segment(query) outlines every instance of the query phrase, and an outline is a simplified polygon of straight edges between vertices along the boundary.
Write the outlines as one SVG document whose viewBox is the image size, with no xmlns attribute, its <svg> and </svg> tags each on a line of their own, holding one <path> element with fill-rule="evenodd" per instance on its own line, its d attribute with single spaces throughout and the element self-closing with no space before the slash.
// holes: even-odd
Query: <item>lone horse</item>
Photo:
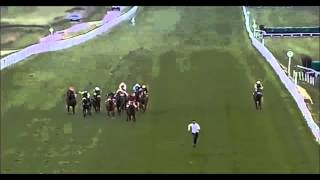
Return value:
<svg viewBox="0 0 320 180">
<path fill-rule="evenodd" d="M 105 102 L 106 109 L 107 111 L 107 115 L 110 117 L 111 114 L 114 118 L 115 114 L 115 110 L 116 104 L 112 98 L 108 98 Z"/>
<path fill-rule="evenodd" d="M 97 96 L 93 96 L 92 100 L 91 98 L 91 103 L 95 110 L 95 112 L 100 112 L 101 97 L 100 95 L 95 95 Z"/>
<path fill-rule="evenodd" d="M 147 96 L 149 95 L 143 92 L 139 97 L 139 107 L 140 105 L 139 109 L 141 109 L 144 113 L 146 111 L 148 102 L 148 98 L 150 98 Z"/>
<path fill-rule="evenodd" d="M 68 114 L 70 111 L 70 107 L 72 107 L 73 116 L 75 113 L 75 107 L 77 103 L 76 99 L 76 95 L 75 95 L 74 91 L 73 91 L 69 89 L 66 94 L 66 101 Z"/>
<path fill-rule="evenodd" d="M 135 115 L 136 107 L 133 103 L 128 105 L 126 110 L 127 112 L 127 121 L 129 121 L 133 120 L 135 123 L 136 119 Z"/>
<path fill-rule="evenodd" d="M 126 108 L 127 97 L 126 96 L 122 96 L 118 93 L 116 96 L 116 103 L 118 114 L 121 115 L 121 111 L 124 111 Z"/>
<path fill-rule="evenodd" d="M 256 90 L 258 91 L 254 91 L 253 96 L 254 101 L 255 103 L 256 109 L 262 111 L 262 99 L 263 95 L 261 90 Z"/>
</svg>

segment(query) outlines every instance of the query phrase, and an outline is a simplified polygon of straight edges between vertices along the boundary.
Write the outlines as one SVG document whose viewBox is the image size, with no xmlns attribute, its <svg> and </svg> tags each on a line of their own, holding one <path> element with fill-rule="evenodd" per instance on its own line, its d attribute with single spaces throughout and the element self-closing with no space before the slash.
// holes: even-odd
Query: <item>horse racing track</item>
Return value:
<svg viewBox="0 0 320 180">
<path fill-rule="evenodd" d="M 78 46 L 65 50 L 37 55 L 8 69 L 1 71 L 1 173 L 7 173 L 319 173 L 319 145 L 315 142 L 296 105 L 271 68 L 249 43 L 243 24 L 241 7 L 142 7 L 138 13 L 135 26 L 125 23 L 114 29 L 109 33 Z M 115 89 L 121 81 L 131 85 L 137 82 L 146 82 L 150 90 L 149 109 L 143 114 L 138 112 L 136 124 L 126 122 L 125 117 L 107 118 L 105 109 L 100 113 L 84 119 L 78 102 L 75 115 L 66 114 L 64 96 L 67 87 L 71 84 L 78 89 L 87 88 L 91 91 L 97 84 L 104 92 Z M 262 111 L 256 111 L 252 97 L 253 84 L 258 79 L 262 80 L 265 89 Z M 187 130 L 187 126 L 193 118 L 201 125 L 198 145 L 193 149 L 191 135 Z"/>
</svg>

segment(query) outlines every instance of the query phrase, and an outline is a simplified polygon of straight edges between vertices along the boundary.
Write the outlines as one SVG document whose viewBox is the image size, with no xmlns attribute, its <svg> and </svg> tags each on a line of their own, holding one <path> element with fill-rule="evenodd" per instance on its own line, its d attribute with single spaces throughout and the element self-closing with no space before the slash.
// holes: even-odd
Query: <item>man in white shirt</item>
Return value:
<svg viewBox="0 0 320 180">
<path fill-rule="evenodd" d="M 193 147 L 195 147 L 197 142 L 198 137 L 200 128 L 199 124 L 194 121 L 196 120 L 193 120 L 192 123 L 191 122 L 188 126 L 188 131 L 192 130 L 191 131 L 193 139 Z"/>
</svg>

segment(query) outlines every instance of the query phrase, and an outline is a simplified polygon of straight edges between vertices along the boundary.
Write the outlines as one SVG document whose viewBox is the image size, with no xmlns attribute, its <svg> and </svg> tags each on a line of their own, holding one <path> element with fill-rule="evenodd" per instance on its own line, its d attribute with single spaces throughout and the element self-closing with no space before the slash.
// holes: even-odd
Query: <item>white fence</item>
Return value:
<svg viewBox="0 0 320 180">
<path fill-rule="evenodd" d="M 20 51 L 7 56 L 1 59 L 1 70 L 7 67 L 23 60 L 32 55 L 51 51 L 55 51 L 68 48 L 80 44 L 96 37 L 106 32 L 107 32 L 113 27 L 117 25 L 126 20 L 128 20 L 135 16 L 136 11 L 137 13 L 138 6 L 135 6 L 132 8 L 126 13 L 102 25 L 102 26 L 95 29 L 85 34 L 69 39 L 59 41 L 55 41 L 43 43 L 36 44 L 25 48 Z"/>
<path fill-rule="evenodd" d="M 281 68 L 276 59 L 270 51 L 260 42 L 255 38 L 254 38 L 253 34 L 250 29 L 250 25 L 249 18 L 246 7 L 243 6 L 243 11 L 245 19 L 245 25 L 253 46 L 255 47 L 271 66 L 282 82 L 294 99 L 304 118 L 307 124 L 315 138 L 318 143 L 320 143 L 320 133 L 319 126 L 315 123 L 311 114 L 308 108 L 307 107 L 303 97 L 298 91 L 295 84 L 292 82 Z"/>
</svg>

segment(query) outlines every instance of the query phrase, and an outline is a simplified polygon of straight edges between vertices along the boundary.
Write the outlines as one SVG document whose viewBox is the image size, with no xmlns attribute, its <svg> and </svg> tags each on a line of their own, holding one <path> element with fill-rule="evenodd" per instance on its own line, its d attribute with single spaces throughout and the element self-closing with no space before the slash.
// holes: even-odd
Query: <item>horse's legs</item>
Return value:
<svg viewBox="0 0 320 180">
<path fill-rule="evenodd" d="M 257 111 L 258 109 L 258 103 L 255 99 L 255 105 Z"/>
<path fill-rule="evenodd" d="M 147 108 L 147 104 L 144 104 L 144 107 L 143 112 L 145 112 Z"/>
<path fill-rule="evenodd" d="M 120 106 L 117 106 L 117 110 L 119 117 L 121 114 L 121 110 Z"/>
<path fill-rule="evenodd" d="M 67 111 L 69 114 L 70 107 L 71 106 L 67 105 Z"/>
<path fill-rule="evenodd" d="M 83 108 L 83 116 L 86 117 L 86 108 Z"/>
<path fill-rule="evenodd" d="M 88 113 L 91 117 L 92 114 L 91 111 L 91 107 L 89 107 L 88 112 Z"/>
<path fill-rule="evenodd" d="M 262 103 L 260 99 L 259 104 L 260 111 L 262 111 Z"/>
<path fill-rule="evenodd" d="M 73 116 L 75 113 L 75 106 L 72 106 Z"/>
<path fill-rule="evenodd" d="M 135 112 L 132 114 L 133 119 L 134 123 L 136 121 Z"/>
</svg>

